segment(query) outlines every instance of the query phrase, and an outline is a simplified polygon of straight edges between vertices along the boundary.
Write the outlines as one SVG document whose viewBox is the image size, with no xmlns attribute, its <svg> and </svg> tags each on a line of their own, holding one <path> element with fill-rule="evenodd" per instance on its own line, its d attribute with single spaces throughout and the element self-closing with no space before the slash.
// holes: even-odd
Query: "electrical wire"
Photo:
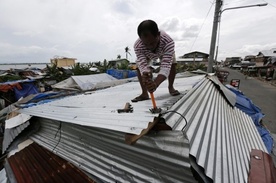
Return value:
<svg viewBox="0 0 276 183">
<path fill-rule="evenodd" d="M 216 1 L 214 0 L 210 7 L 206 16 L 203 22 L 197 35 L 190 49 L 190 51 L 191 51 L 200 33 L 203 27 L 203 25 L 204 25 L 207 18 L 213 5 L 216 4 L 214 2 Z"/>
<path fill-rule="evenodd" d="M 269 4 L 271 6 L 275 8 L 276 8 L 276 6 L 272 4 L 267 2 L 268 1 L 263 0 L 264 2 Z"/>
<path fill-rule="evenodd" d="M 170 112 L 175 113 L 179 115 L 185 120 L 185 124 L 183 128 L 182 129 L 182 130 L 186 128 L 184 127 L 186 127 L 188 123 L 186 118 L 184 117 L 185 116 L 180 113 L 176 111 L 174 111 L 170 110 L 172 111 L 167 111 L 159 114 L 159 117 L 161 117 L 161 116 Z"/>
<path fill-rule="evenodd" d="M 54 138 L 56 138 L 59 131 L 59 139 L 57 143 L 53 149 L 52 152 L 54 151 L 60 142 L 61 138 L 61 132 L 62 124 L 60 121 L 59 127 L 56 133 Z"/>
</svg>

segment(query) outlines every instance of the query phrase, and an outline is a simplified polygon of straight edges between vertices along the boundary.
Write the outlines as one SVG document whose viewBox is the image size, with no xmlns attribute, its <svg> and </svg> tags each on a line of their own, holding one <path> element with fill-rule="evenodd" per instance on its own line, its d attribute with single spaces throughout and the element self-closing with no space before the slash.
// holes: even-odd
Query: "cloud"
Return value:
<svg viewBox="0 0 276 183">
<path fill-rule="evenodd" d="M 182 36 L 184 39 L 190 38 L 194 38 L 198 35 L 199 31 L 199 26 L 197 25 L 192 25 L 192 26 L 185 28 L 184 32 Z"/>
<path fill-rule="evenodd" d="M 239 53 L 245 55 L 243 54 L 248 54 L 248 55 L 252 54 L 253 55 L 257 55 L 258 53 L 259 52 L 265 50 L 269 50 L 273 48 L 276 48 L 276 43 L 271 43 L 263 45 L 258 44 L 254 45 L 244 45 L 239 49 L 236 51 Z"/>
<path fill-rule="evenodd" d="M 173 18 L 168 19 L 160 25 L 160 29 L 162 29 L 169 32 L 176 31 L 178 31 L 180 26 L 180 20 L 176 17 L 171 17 Z"/>
<path fill-rule="evenodd" d="M 126 15 L 134 14 L 133 13 L 133 8 L 129 2 L 129 1 L 124 0 L 121 0 L 114 2 L 113 7 L 116 12 L 122 13 Z"/>
<path fill-rule="evenodd" d="M 48 60 L 55 55 L 74 57 L 81 62 L 115 59 L 118 54 L 124 56 L 124 48 L 127 46 L 131 47 L 132 61 L 135 61 L 135 55 L 133 51 L 133 45 L 137 38 L 137 27 L 142 20 L 151 19 L 157 22 L 159 28 L 165 30 L 175 41 L 175 46 L 177 54 L 182 55 L 192 50 L 208 52 L 210 45 L 214 7 L 211 12 L 200 32 L 201 26 L 211 5 L 209 1 L 196 1 L 188 0 L 184 3 L 180 0 L 171 0 L 170 3 L 157 0 L 103 0 L 99 1 L 83 0 L 79 1 L 69 0 L 57 0 L 53 1 L 33 0 L 26 1 L 18 0 L 1 0 L 0 13 L 0 38 L 1 42 L 0 47 L 0 63 L 9 60 L 16 62 L 20 62 L 24 60 Z M 276 21 L 276 15 L 275 8 L 269 6 L 265 8 L 245 9 L 224 13 L 222 19 L 219 55 L 239 55 L 260 49 L 268 48 L 276 42 L 275 31 L 276 25 L 272 23 Z M 259 0 L 253 0 L 251 4 L 249 0 L 238 3 L 231 2 L 223 8 L 239 5 L 253 4 Z M 262 45 L 254 47 L 249 45 Z"/>
</svg>

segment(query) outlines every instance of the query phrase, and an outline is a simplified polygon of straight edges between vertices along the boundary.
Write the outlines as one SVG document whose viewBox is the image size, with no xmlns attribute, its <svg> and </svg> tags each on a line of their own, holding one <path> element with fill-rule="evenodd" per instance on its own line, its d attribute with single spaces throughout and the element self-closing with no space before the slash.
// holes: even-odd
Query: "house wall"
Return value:
<svg viewBox="0 0 276 183">
<path fill-rule="evenodd" d="M 54 58 L 56 59 L 52 59 L 50 60 L 52 65 L 55 64 L 58 66 L 56 67 L 63 67 L 75 65 L 75 60 L 77 59 L 69 58 Z"/>
</svg>

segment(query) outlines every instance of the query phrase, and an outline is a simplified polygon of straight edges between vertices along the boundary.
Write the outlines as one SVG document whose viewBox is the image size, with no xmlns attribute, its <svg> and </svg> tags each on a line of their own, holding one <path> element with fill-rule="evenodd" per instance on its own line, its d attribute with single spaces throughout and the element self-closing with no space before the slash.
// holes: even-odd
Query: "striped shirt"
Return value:
<svg viewBox="0 0 276 183">
<path fill-rule="evenodd" d="M 137 57 L 136 63 L 141 73 L 146 72 L 150 72 L 150 69 L 148 65 L 148 61 L 151 60 L 155 60 L 159 58 L 160 60 L 160 70 L 159 74 L 163 75 L 167 78 L 170 72 L 171 66 L 173 61 L 174 49 L 174 42 L 172 38 L 167 34 L 163 31 L 160 31 L 160 41 L 155 52 L 150 51 L 152 50 L 147 49 L 140 38 L 135 42 L 134 46 L 134 50 Z"/>
</svg>

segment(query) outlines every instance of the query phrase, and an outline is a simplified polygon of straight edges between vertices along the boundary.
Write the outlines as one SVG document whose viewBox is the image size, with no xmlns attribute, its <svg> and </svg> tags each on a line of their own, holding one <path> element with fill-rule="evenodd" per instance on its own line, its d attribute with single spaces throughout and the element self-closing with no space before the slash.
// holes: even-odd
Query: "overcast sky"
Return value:
<svg viewBox="0 0 276 183">
<path fill-rule="evenodd" d="M 135 55 L 133 51 L 133 45 L 137 38 L 137 27 L 140 22 L 146 19 L 151 19 L 157 22 L 159 28 L 167 32 L 175 41 L 176 57 L 192 51 L 198 51 L 209 53 L 214 12 L 215 5 L 212 5 L 212 0 L 101 0 L 0 0 L 0 63 L 17 62 L 49 62 L 50 58 L 57 56 L 72 57 L 77 58 L 79 62 L 99 61 L 116 59 L 119 54 L 125 59 L 125 47 L 129 46 L 131 55 L 128 59 L 135 61 Z M 219 52 L 218 56 L 219 60 L 234 56 L 256 55 L 259 51 L 276 48 L 276 0 L 224 0 L 223 9 L 232 7 L 263 3 L 268 2 L 268 6 L 225 11 L 222 15 L 219 44 Z M 208 16 L 207 14 L 211 6 L 212 7 Z"/>
</svg>

